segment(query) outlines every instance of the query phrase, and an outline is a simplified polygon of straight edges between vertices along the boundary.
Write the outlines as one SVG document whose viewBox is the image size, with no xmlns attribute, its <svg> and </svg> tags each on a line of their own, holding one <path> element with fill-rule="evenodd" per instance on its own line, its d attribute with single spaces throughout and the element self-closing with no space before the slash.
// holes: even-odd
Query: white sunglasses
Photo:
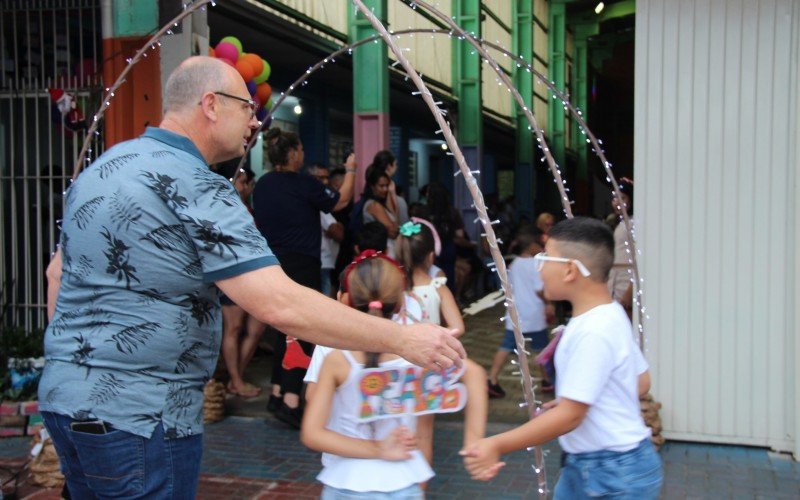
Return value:
<svg viewBox="0 0 800 500">
<path fill-rule="evenodd" d="M 548 256 L 545 252 L 541 252 L 534 256 L 534 258 L 537 264 L 537 270 L 541 272 L 545 262 L 548 261 L 566 263 L 574 263 L 584 277 L 589 277 L 591 273 L 590 272 L 583 263 L 576 259 L 557 257 Z"/>
</svg>

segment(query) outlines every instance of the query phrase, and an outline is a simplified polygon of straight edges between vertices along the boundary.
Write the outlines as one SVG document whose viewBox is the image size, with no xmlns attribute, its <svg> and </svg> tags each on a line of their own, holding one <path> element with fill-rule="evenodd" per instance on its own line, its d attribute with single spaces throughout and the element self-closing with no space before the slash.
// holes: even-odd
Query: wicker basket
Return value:
<svg viewBox="0 0 800 500">
<path fill-rule="evenodd" d="M 204 389 L 204 402 L 203 411 L 205 423 L 215 423 L 225 418 L 225 398 L 226 392 L 225 385 L 221 382 L 211 379 L 206 385 Z"/>
<path fill-rule="evenodd" d="M 60 470 L 60 462 L 52 441 L 49 437 L 44 440 L 40 453 L 32 459 L 29 469 L 28 483 L 47 488 L 59 488 L 63 486 L 65 479 Z M 32 442 L 33 447 L 42 442 L 41 437 L 37 434 Z"/>
</svg>

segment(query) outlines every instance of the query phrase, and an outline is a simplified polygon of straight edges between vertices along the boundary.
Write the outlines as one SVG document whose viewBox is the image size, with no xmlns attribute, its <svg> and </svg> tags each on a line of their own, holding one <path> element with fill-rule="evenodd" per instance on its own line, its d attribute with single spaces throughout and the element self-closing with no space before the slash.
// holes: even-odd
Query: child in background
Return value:
<svg viewBox="0 0 800 500">
<path fill-rule="evenodd" d="M 663 478 L 662 463 L 650 440 L 651 432 L 645 425 L 640 412 L 639 396 L 649 391 L 650 379 L 647 364 L 633 338 L 631 324 L 623 308 L 611 298 L 606 283 L 613 262 L 614 242 L 611 232 L 602 222 L 582 217 L 561 221 L 551 229 L 544 253 L 536 256 L 544 287 L 545 296 L 550 300 L 568 300 L 573 306 L 573 316 L 563 333 L 555 355 L 557 400 L 548 405 L 547 411 L 521 426 L 507 432 L 486 438 L 462 451 L 466 468 L 474 479 L 487 480 L 495 476 L 502 465 L 500 455 L 544 443 L 557 437 L 564 452 L 563 466 L 554 493 L 556 500 L 611 495 L 621 498 L 657 499 Z"/>
<path fill-rule="evenodd" d="M 508 273 L 520 321 L 519 328 L 525 338 L 529 340 L 531 350 L 540 351 L 546 347 L 548 342 L 547 319 L 546 309 L 550 307 L 552 315 L 552 305 L 547 305 L 544 296 L 544 289 L 534 256 L 543 250 L 534 233 L 522 232 L 515 237 L 520 253 L 511 264 Z M 505 320 L 505 333 L 503 341 L 496 353 L 489 371 L 488 388 L 489 397 L 500 398 L 505 397 L 505 392 L 498 382 L 498 376 L 510 353 L 516 349 L 516 342 L 510 317 L 507 313 Z M 542 392 L 552 392 L 553 388 L 548 382 L 541 387 Z"/>
<path fill-rule="evenodd" d="M 310 448 L 322 452 L 323 470 L 317 477 L 324 485 L 321 499 L 386 498 L 420 499 L 424 497 L 420 484 L 432 478 L 433 472 L 422 454 L 416 448 L 413 434 L 416 419 L 412 416 L 403 416 L 366 423 L 359 422 L 360 390 L 356 381 L 361 370 L 372 367 L 399 367 L 410 366 L 405 360 L 393 355 L 348 351 L 332 350 L 323 363 L 315 393 L 308 404 L 301 430 L 301 441 Z M 351 306 L 369 314 L 388 318 L 400 310 L 406 285 L 404 274 L 396 262 L 381 253 L 367 252 L 358 257 L 346 270 L 344 279 Z M 468 394 L 465 430 L 465 446 L 470 446 L 484 435 L 486 416 L 486 401 L 473 391 Z M 473 376 L 472 385 L 483 380 Z"/>
<path fill-rule="evenodd" d="M 396 245 L 397 255 L 406 272 L 409 289 L 422 305 L 423 315 L 422 321 L 446 326 L 454 331 L 455 336 L 463 335 L 465 329 L 463 319 L 451 291 L 446 285 L 447 277 L 431 277 L 430 271 L 435 257 L 435 241 L 433 233 L 425 223 L 408 221 L 400 227 Z M 430 464 L 433 461 L 433 434 L 434 414 L 420 416 L 417 429 L 417 436 L 419 440 L 419 446 Z"/>
</svg>

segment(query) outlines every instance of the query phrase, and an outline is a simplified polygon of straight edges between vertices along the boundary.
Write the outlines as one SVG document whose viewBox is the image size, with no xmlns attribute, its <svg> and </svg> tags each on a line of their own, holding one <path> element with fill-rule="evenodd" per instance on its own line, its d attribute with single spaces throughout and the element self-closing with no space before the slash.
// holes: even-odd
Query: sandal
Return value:
<svg viewBox="0 0 800 500">
<path fill-rule="evenodd" d="M 229 383 L 227 386 L 227 392 L 240 397 L 245 398 L 252 398 L 260 395 L 261 389 L 248 383 L 244 383 L 244 390 L 237 390 L 233 388 Z"/>
</svg>

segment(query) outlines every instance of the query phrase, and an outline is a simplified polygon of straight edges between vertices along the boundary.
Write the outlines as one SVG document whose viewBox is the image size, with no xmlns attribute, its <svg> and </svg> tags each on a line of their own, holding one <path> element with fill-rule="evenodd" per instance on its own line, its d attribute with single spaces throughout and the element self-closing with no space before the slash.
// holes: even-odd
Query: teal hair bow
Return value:
<svg viewBox="0 0 800 500">
<path fill-rule="evenodd" d="M 410 237 L 421 232 L 421 224 L 408 221 L 403 224 L 399 229 L 400 234 L 407 237 Z"/>
</svg>

